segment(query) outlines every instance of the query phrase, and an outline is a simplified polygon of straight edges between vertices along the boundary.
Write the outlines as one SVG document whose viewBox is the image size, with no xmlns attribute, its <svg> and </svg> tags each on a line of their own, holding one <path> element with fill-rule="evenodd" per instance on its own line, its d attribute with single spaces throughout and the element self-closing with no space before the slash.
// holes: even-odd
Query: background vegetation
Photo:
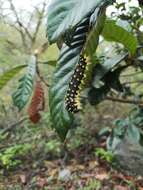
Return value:
<svg viewBox="0 0 143 190">
<path fill-rule="evenodd" d="M 142 30 L 143 22 L 142 1 L 136 1 L 136 5 L 132 6 L 131 1 L 125 2 L 118 1 L 109 7 L 112 13 L 107 12 L 108 16 L 112 20 L 107 20 L 102 32 L 96 54 L 95 61 L 97 64 L 94 75 L 94 80 L 90 89 L 89 97 L 83 95 L 83 99 L 84 107 L 83 111 L 76 115 L 74 124 L 68 134 L 64 144 L 52 128 L 52 123 L 48 103 L 48 94 L 60 49 L 60 42 L 50 46 L 46 36 L 46 23 L 48 2 L 42 0 L 29 11 L 16 9 L 14 1 L 10 0 L 0 2 L 0 106 L 0 190 L 40 190 L 65 190 L 73 189 L 80 190 L 113 189 L 118 190 L 137 189 L 141 190 L 143 187 L 142 179 L 143 151 L 142 147 L 143 143 L 142 124 L 143 120 L 142 79 L 142 68 L 143 59 L 142 54 L 143 34 Z M 33 73 L 37 73 L 36 78 Z"/>
</svg>

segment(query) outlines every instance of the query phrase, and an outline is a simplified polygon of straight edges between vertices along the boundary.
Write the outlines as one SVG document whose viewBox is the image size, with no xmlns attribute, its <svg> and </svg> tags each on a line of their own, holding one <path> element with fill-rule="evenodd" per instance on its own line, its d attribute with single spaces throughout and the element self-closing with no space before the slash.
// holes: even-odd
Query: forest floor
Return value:
<svg viewBox="0 0 143 190">
<path fill-rule="evenodd" d="M 13 164 L 15 164 L 14 160 L 21 160 L 20 164 L 11 168 L 4 167 L 0 161 L 0 190 L 143 190 L 143 177 L 139 176 L 132 176 L 122 171 L 112 157 L 113 156 L 106 151 L 106 143 L 107 137 L 97 138 L 98 128 L 112 126 L 111 121 L 115 118 L 119 118 L 118 113 L 123 113 L 116 110 L 117 115 L 110 114 L 108 110 L 110 106 L 103 108 L 107 111 L 102 110 L 96 117 L 89 112 L 88 111 L 86 118 L 84 115 L 83 122 L 87 125 L 76 128 L 75 133 L 71 132 L 71 136 L 67 138 L 66 149 L 53 131 L 47 127 L 49 124 L 47 117 L 42 117 L 46 120 L 41 121 L 41 125 L 33 126 L 25 124 L 18 126 L 5 136 L 2 136 L 1 147 L 3 146 L 4 151 L 1 150 L 5 162 L 9 161 L 6 166 Z M 19 147 L 22 148 L 24 153 L 19 157 L 18 153 Z M 27 148 L 27 153 L 24 152 Z M 94 126 L 96 121 L 96 127 Z M 30 146 L 30 152 L 28 151 Z"/>
<path fill-rule="evenodd" d="M 112 164 L 92 154 L 92 147 L 82 147 L 74 152 L 70 153 L 69 158 L 63 161 L 63 159 L 56 159 L 52 160 L 44 158 L 36 164 L 32 159 L 28 158 L 25 164 L 16 169 L 11 171 L 1 170 L 0 179 L 0 190 L 143 190 L 143 178 L 139 176 L 137 177 L 133 177 L 129 175 L 124 174 L 117 170 L 112 167 Z"/>
</svg>

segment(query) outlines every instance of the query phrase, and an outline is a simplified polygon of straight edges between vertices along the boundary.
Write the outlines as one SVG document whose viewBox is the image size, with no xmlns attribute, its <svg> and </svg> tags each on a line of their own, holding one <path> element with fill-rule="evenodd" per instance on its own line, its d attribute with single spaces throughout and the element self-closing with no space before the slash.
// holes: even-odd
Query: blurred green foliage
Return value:
<svg viewBox="0 0 143 190">
<path fill-rule="evenodd" d="M 31 146 L 30 144 L 24 144 L 22 145 L 18 144 L 20 145 L 16 144 L 18 145 L 14 145 L 11 147 L 7 148 L 3 151 L 1 151 L 0 156 L 0 164 L 1 162 L 0 166 L 1 165 L 7 169 L 13 168 L 17 166 L 23 162 L 18 158 L 21 157 L 19 158 L 24 158 L 25 155 L 28 154 L 29 150 L 30 152 Z"/>
<path fill-rule="evenodd" d="M 39 124 L 34 125 L 28 119 L 21 124 L 18 124 L 4 134 L 3 131 L 14 123 L 17 123 L 23 116 L 27 115 L 27 107 L 23 112 L 19 114 L 11 101 L 11 95 L 15 86 L 17 86 L 17 82 L 19 78 L 19 74 L 18 76 L 7 85 L 0 93 L 0 167 L 1 173 L 5 170 L 16 169 L 19 167 L 29 166 L 29 161 L 32 161 L 32 166 L 34 169 L 45 160 L 52 160 L 62 158 L 65 156 L 65 151 L 61 142 L 54 131 L 51 128 L 51 122 L 49 114 L 48 101 L 48 90 L 46 86 L 44 86 L 45 92 L 46 90 L 45 97 L 47 99 L 45 112 L 40 114 L 42 114 L 42 118 Z M 77 121 L 76 125 L 72 125 L 72 129 L 68 135 L 66 144 L 69 152 L 72 156 L 79 157 L 83 159 L 85 154 L 90 153 L 94 160 L 98 157 L 110 163 L 114 161 L 113 154 L 102 148 L 96 148 L 97 142 L 100 135 L 99 131 L 105 128 L 104 133 L 109 132 L 111 136 L 110 141 L 111 145 L 115 138 L 121 140 L 124 136 L 126 131 L 125 128 L 130 123 L 131 127 L 129 127 L 128 133 L 132 138 L 140 141 L 139 136 L 140 129 L 142 129 L 143 111 L 141 107 L 136 107 L 132 110 L 132 114 L 129 115 L 130 105 L 125 104 L 113 103 L 106 101 L 97 106 L 92 106 L 86 105 L 83 112 L 78 115 L 76 119 Z M 9 27 L 0 23 L 1 33 L 3 34 L 0 38 L 0 74 L 16 65 L 21 65 L 29 62 L 29 56 L 22 52 L 21 48 L 17 49 L 13 48 L 13 44 L 7 42 L 7 38 L 11 41 L 16 41 L 18 47 L 21 47 L 19 36 Z M 38 59 L 42 62 L 46 62 L 49 60 L 54 60 L 58 58 L 59 51 L 56 45 L 53 45 Z M 103 41 L 98 49 L 99 55 L 100 56 L 105 59 L 107 52 L 109 56 L 116 53 L 113 49 L 116 45 L 105 42 Z M 52 73 L 54 67 L 50 66 L 45 63 L 40 65 L 40 71 L 45 79 L 50 85 Z M 121 82 L 126 83 L 135 80 L 142 80 L 142 73 L 135 75 L 131 74 L 137 70 L 133 68 L 124 71 L 123 75 L 131 75 L 130 78 L 122 77 Z M 140 99 L 140 95 L 143 92 L 142 83 L 136 84 L 134 83 L 130 85 L 132 91 L 136 91 L 135 100 Z M 97 180 L 91 180 L 89 184 L 82 190 L 100 189 L 102 184 Z M 132 8 L 132 15 L 134 14 L 133 20 L 136 25 L 141 25 L 142 19 L 138 17 L 138 10 Z M 16 185 L 9 190 L 22 190 L 20 186 Z M 38 44 L 40 44 L 41 38 L 44 43 L 45 37 L 43 38 L 43 33 L 41 30 L 41 36 L 38 40 Z M 124 4 L 118 8 L 124 8 L 125 4 Z M 141 56 L 139 62 L 143 62 Z M 116 51 L 119 50 L 117 46 Z M 112 123 L 114 119 L 116 122 Z M 124 15 L 120 15 L 122 18 Z M 84 155 L 82 155 L 83 151 Z"/>
<path fill-rule="evenodd" d="M 101 182 L 95 179 L 91 179 L 88 183 L 87 186 L 81 189 L 77 189 L 80 190 L 95 190 L 93 189 L 99 190 L 103 187 L 102 186 Z"/>
<path fill-rule="evenodd" d="M 95 153 L 95 155 L 104 160 L 108 162 L 108 163 L 112 163 L 114 159 L 114 157 L 112 153 L 113 152 L 106 151 L 105 149 L 101 148 L 96 148 Z"/>
</svg>

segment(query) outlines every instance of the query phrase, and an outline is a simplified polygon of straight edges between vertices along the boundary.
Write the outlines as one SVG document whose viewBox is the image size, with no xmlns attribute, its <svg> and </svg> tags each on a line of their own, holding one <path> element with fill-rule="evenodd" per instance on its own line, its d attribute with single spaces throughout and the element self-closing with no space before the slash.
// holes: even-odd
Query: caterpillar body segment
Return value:
<svg viewBox="0 0 143 190">
<path fill-rule="evenodd" d="M 80 94 L 82 89 L 83 83 L 84 85 L 84 80 L 86 77 L 85 72 L 88 66 L 87 58 L 82 55 L 80 55 L 80 58 L 69 84 L 69 88 L 68 88 L 66 97 L 65 101 L 65 105 L 67 110 L 72 113 L 75 113 L 81 110 L 82 108 L 80 101 Z"/>
<path fill-rule="evenodd" d="M 84 46 L 85 42 L 86 42 L 87 34 L 89 31 L 90 20 L 90 16 L 87 16 L 87 17 L 83 19 L 83 21 L 79 24 L 77 28 L 72 30 L 72 31 L 67 32 L 64 37 L 64 43 L 71 48 L 79 47 L 79 49 Z"/>
<path fill-rule="evenodd" d="M 92 15 L 90 15 L 85 18 L 84 18 L 82 22 L 78 25 L 73 34 L 73 36 L 70 35 L 68 39 L 68 34 L 66 37 L 65 42 L 74 52 L 74 48 L 79 48 L 79 53 L 80 55 L 79 60 L 76 66 L 75 67 L 74 71 L 68 86 L 67 93 L 65 97 L 65 106 L 68 112 L 72 113 L 76 113 L 82 109 L 82 107 L 80 101 L 80 97 L 81 91 L 84 85 L 84 81 L 86 77 L 86 70 L 88 70 L 88 63 L 87 58 L 83 52 L 84 52 L 84 46 L 86 42 L 88 33 L 89 33 L 90 27 L 90 16 Z"/>
</svg>

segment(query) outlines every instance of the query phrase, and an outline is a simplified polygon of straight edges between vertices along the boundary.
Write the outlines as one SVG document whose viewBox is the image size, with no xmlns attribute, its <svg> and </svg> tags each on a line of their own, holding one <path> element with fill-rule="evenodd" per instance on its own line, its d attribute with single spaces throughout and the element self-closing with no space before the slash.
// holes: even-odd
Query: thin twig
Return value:
<svg viewBox="0 0 143 190">
<path fill-rule="evenodd" d="M 42 76 L 38 73 L 37 72 L 38 76 L 43 83 L 49 88 L 50 86 L 45 80 L 43 76 Z"/>
<path fill-rule="evenodd" d="M 40 74 L 40 72 L 38 64 L 38 59 L 36 62 L 36 72 L 41 81 L 49 88 L 51 86 L 45 81 L 44 77 Z M 38 57 L 38 56 L 39 55 L 35 54 L 37 60 Z"/>
<path fill-rule="evenodd" d="M 106 100 L 109 100 L 110 101 L 123 103 L 132 104 L 141 105 L 142 106 L 143 105 L 143 101 L 133 100 L 126 99 L 116 98 L 108 96 L 107 95 Z"/>
<path fill-rule="evenodd" d="M 46 10 L 46 5 L 47 5 L 44 1 L 43 4 L 41 12 L 39 10 L 39 18 L 37 23 L 35 29 L 32 39 L 32 44 L 34 45 L 37 38 L 38 33 L 43 20 L 44 15 Z"/>
</svg>

